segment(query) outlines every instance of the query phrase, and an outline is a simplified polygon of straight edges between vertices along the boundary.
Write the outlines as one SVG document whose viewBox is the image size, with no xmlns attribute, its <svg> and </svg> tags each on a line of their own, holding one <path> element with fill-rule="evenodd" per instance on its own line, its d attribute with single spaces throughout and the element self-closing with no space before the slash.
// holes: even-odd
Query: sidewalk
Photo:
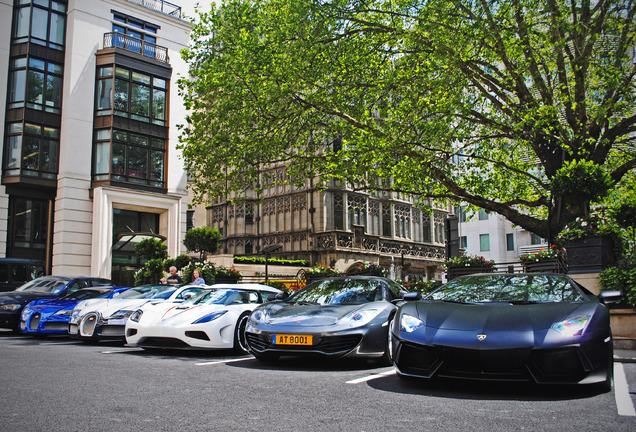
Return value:
<svg viewBox="0 0 636 432">
<path fill-rule="evenodd" d="M 618 349 L 614 349 L 614 361 L 624 363 L 636 363 L 636 350 Z"/>
</svg>

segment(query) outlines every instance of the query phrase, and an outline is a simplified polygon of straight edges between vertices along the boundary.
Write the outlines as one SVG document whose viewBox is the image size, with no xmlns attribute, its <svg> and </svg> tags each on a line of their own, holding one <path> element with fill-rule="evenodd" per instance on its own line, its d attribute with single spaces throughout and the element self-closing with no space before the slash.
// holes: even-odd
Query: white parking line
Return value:
<svg viewBox="0 0 636 432">
<path fill-rule="evenodd" d="M 207 365 L 222 364 L 226 363 L 243 361 L 253 359 L 253 357 L 245 357 L 243 358 L 231 359 L 215 361 L 214 361 L 195 363 L 195 365 L 200 366 Z"/>
<path fill-rule="evenodd" d="M 636 416 L 636 411 L 633 404 L 629 390 L 624 368 L 622 363 L 616 362 L 614 364 L 614 391 L 618 414 L 622 416 Z"/>
<path fill-rule="evenodd" d="M 348 384 L 356 384 L 369 381 L 375 379 L 395 374 L 396 373 L 395 369 L 391 369 L 391 370 L 379 373 L 369 375 L 369 376 L 364 377 L 352 380 L 345 382 Z"/>
</svg>

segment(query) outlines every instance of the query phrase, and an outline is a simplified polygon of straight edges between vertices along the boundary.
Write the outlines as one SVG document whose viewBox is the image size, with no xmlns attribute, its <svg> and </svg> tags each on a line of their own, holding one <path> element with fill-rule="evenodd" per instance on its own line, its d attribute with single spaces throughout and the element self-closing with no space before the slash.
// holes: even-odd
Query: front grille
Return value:
<svg viewBox="0 0 636 432">
<path fill-rule="evenodd" d="M 102 327 L 101 334 L 102 336 L 117 337 L 124 337 L 125 333 L 125 326 L 123 325 L 106 325 Z"/>
<path fill-rule="evenodd" d="M 538 382 L 548 381 L 571 382 L 577 382 L 585 376 L 585 370 L 580 351 L 577 347 L 570 347 L 566 348 L 543 350 L 538 350 L 532 353 L 530 364 L 533 372 Z"/>
<path fill-rule="evenodd" d="M 247 344 L 253 349 L 257 351 L 274 350 L 284 351 L 313 352 L 318 352 L 326 354 L 330 354 L 345 353 L 354 349 L 361 342 L 362 335 L 319 336 L 314 336 L 314 344 L 310 346 L 306 345 L 276 345 L 272 344 L 272 335 L 266 335 L 264 334 L 258 335 L 250 333 L 246 333 Z"/>
<path fill-rule="evenodd" d="M 436 351 L 442 360 L 442 364 L 438 372 L 439 376 L 473 379 L 502 380 L 527 381 L 531 379 L 526 366 L 529 353 L 529 349 L 485 350 L 480 350 L 446 347 L 436 347 Z"/>
<path fill-rule="evenodd" d="M 32 330 L 37 330 L 38 328 L 41 316 L 41 314 L 40 313 L 36 313 L 32 315 L 30 320 L 29 323 L 29 329 Z"/>
<path fill-rule="evenodd" d="M 139 345 L 149 347 L 177 348 L 185 348 L 190 346 L 179 339 L 163 337 L 150 337 L 144 339 L 139 342 Z"/>
<path fill-rule="evenodd" d="M 50 331 L 67 331 L 68 329 L 68 323 L 60 322 L 48 322 L 44 324 L 44 329 Z"/>
<path fill-rule="evenodd" d="M 396 363 L 397 366 L 402 373 L 425 377 L 430 377 L 434 372 L 439 363 L 439 359 L 435 353 L 433 348 L 415 346 L 408 344 L 402 344 L 397 352 Z"/>
<path fill-rule="evenodd" d="M 210 340 L 208 336 L 205 332 L 201 331 L 186 331 L 184 336 L 188 337 L 205 341 L 209 341 Z"/>
<path fill-rule="evenodd" d="M 86 337 L 91 337 L 93 336 L 98 319 L 98 315 L 95 313 L 90 313 L 86 315 L 82 319 L 79 326 L 79 335 Z"/>
</svg>

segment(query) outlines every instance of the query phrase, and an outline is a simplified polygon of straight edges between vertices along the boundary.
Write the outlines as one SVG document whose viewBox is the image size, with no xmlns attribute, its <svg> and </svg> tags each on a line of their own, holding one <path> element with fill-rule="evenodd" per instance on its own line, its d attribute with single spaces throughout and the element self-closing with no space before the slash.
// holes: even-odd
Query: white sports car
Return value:
<svg viewBox="0 0 636 432">
<path fill-rule="evenodd" d="M 125 339 L 125 323 L 131 313 L 145 304 L 167 302 L 171 304 L 178 303 L 195 295 L 207 287 L 187 285 L 182 287 L 166 285 L 145 285 L 132 288 L 111 299 L 94 299 L 82 301 L 72 311 L 69 326 L 69 336 L 85 339 Z"/>
<path fill-rule="evenodd" d="M 233 349 L 238 352 L 245 352 L 244 331 L 249 315 L 258 305 L 268 301 L 267 296 L 281 293 L 279 289 L 257 284 L 218 284 L 178 305 L 170 304 L 148 304 L 132 313 L 126 324 L 126 339 L 128 343 L 146 348 Z"/>
</svg>

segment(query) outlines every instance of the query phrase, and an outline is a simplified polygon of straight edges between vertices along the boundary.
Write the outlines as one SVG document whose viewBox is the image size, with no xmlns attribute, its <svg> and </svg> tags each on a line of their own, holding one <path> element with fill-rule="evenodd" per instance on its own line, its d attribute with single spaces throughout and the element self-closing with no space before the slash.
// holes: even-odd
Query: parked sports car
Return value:
<svg viewBox="0 0 636 432">
<path fill-rule="evenodd" d="M 146 348 L 185 348 L 208 349 L 233 349 L 238 352 L 245 352 L 244 331 L 247 320 L 251 312 L 259 305 L 267 301 L 267 296 L 281 293 L 279 289 L 257 284 L 215 284 L 209 289 L 180 304 L 148 304 L 134 312 L 126 324 L 126 338 L 128 343 Z"/>
<path fill-rule="evenodd" d="M 418 299 L 416 294 L 407 294 L 391 326 L 392 358 L 399 376 L 427 378 L 443 377 L 484 380 L 526 381 L 541 384 L 575 384 L 600 383 L 607 390 L 611 385 L 613 365 L 612 339 L 608 309 L 606 304 L 620 299 L 622 293 L 615 291 L 602 293 L 597 297 L 565 275 L 530 273 L 526 274 L 483 274 L 460 277 L 442 286 L 423 299 Z"/>
<path fill-rule="evenodd" d="M 255 309 L 249 319 L 246 329 L 246 339 L 249 350 L 258 360 L 273 360 L 282 355 L 316 355 L 334 358 L 339 357 L 360 357 L 375 358 L 382 362 L 389 362 L 389 353 L 387 343 L 388 322 L 394 315 L 397 308 L 394 303 L 398 302 L 406 292 L 404 288 L 392 280 L 380 277 L 362 276 L 330 278 L 312 283 L 293 295 L 281 301 L 267 303 Z"/>
<path fill-rule="evenodd" d="M 102 339 L 125 340 L 125 323 L 132 312 L 147 303 L 153 303 L 168 302 L 179 303 L 202 290 L 206 286 L 194 286 L 188 285 L 181 287 L 166 285 L 145 285 L 130 289 L 116 297 L 111 299 L 98 299 L 86 300 L 79 303 L 72 312 L 68 330 L 70 336 L 82 339 Z"/>
<path fill-rule="evenodd" d="M 13 291 L 4 292 L 0 293 L 0 328 L 6 328 L 17 331 L 19 327 L 20 315 L 24 307 L 32 301 L 40 299 L 53 299 L 86 287 L 105 286 L 112 286 L 113 282 L 107 279 L 91 277 L 73 277 L 51 276 L 42 276 L 26 283 Z"/>
<path fill-rule="evenodd" d="M 45 299 L 33 301 L 26 305 L 21 314 L 20 325 L 20 329 L 23 333 L 39 335 L 50 335 L 55 334 L 68 335 L 68 327 L 72 311 L 77 304 L 84 300 L 95 298 L 112 298 L 129 289 L 128 287 L 94 287 L 92 288 L 84 288 L 65 295 L 58 299 Z"/>
</svg>

